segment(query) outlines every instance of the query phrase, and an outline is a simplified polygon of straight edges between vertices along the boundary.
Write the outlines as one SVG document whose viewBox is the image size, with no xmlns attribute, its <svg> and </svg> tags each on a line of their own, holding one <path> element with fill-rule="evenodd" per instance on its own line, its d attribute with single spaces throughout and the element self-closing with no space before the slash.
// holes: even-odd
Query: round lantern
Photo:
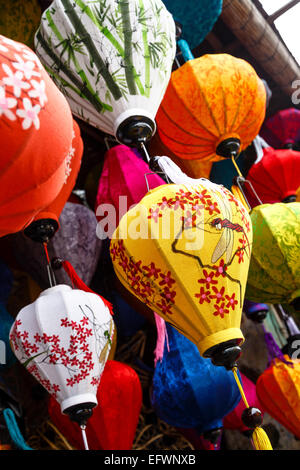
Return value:
<svg viewBox="0 0 300 470">
<path fill-rule="evenodd" d="M 108 360 L 105 366 L 97 393 L 98 406 L 95 408 L 92 416 L 87 423 L 86 432 L 90 450 L 131 450 L 135 435 L 142 403 L 142 389 L 138 375 L 132 368 L 125 364 L 112 360 Z M 60 407 L 55 399 L 51 396 L 48 407 L 50 419 L 76 449 L 83 449 L 80 429 L 65 416 L 61 412 Z"/>
<path fill-rule="evenodd" d="M 195 428 L 199 435 L 203 434 L 214 442 L 218 436 L 223 425 L 222 418 L 235 408 L 240 399 L 240 394 L 232 371 L 228 371 L 223 367 L 215 367 L 209 359 L 202 358 L 196 346 L 183 335 L 167 324 L 167 334 L 168 340 L 165 344 L 163 358 L 156 363 L 152 387 L 152 406 L 159 417 L 170 425 L 181 428 Z"/>
<path fill-rule="evenodd" d="M 299 221 L 300 215 L 300 204 L 296 202 L 284 204 L 285 203 L 266 204 L 255 207 L 251 212 L 251 218 L 253 229 L 253 244 L 246 291 L 246 298 L 254 302 L 262 302 L 270 304 L 292 304 L 298 311 L 300 307 L 299 303 L 300 293 L 300 260 L 299 253 L 300 225 Z"/>
<path fill-rule="evenodd" d="M 300 150 L 300 110 L 295 108 L 287 108 L 279 111 L 273 116 L 267 119 L 264 123 L 261 130 L 261 134 L 270 145 L 276 149 L 284 148 L 288 148 L 296 150 Z"/>
<path fill-rule="evenodd" d="M 202 185 L 174 184 L 163 185 L 150 191 L 135 208 L 131 209 L 123 217 L 112 238 L 110 252 L 116 274 L 122 284 L 135 296 L 196 344 L 202 356 L 211 357 L 214 363 L 231 367 L 241 350 L 239 346 L 244 340 L 240 327 L 240 323 L 252 241 L 252 233 L 249 215 L 242 204 L 226 189 L 203 179 Z M 223 243 L 228 235 L 230 242 Z"/>
<path fill-rule="evenodd" d="M 157 115 L 157 124 L 159 137 L 165 146 L 181 159 L 190 160 L 198 160 L 213 162 L 225 158 L 235 157 L 251 143 L 258 133 L 265 116 L 266 96 L 264 85 L 250 64 L 245 61 L 226 54 L 208 54 L 201 57 L 188 61 L 178 69 L 172 72 L 171 78 Z"/>
<path fill-rule="evenodd" d="M 30 224 L 37 214 L 47 206 L 52 203 L 62 189 L 69 175 L 69 156 L 72 149 L 73 121 L 71 112 L 66 100 L 56 87 L 42 66 L 38 58 L 27 46 L 4 37 L 0 36 L 1 61 L 0 74 L 1 83 L 0 88 L 0 117 L 1 123 L 0 136 L 1 140 L 0 163 L 0 178 L 2 190 L 0 200 L 0 236 L 20 231 Z"/>
<path fill-rule="evenodd" d="M 255 191 L 259 197 L 260 201 L 252 194 L 247 192 L 247 198 L 251 206 L 254 207 L 261 203 L 265 204 L 279 202 L 294 202 L 296 199 L 296 192 L 300 185 L 300 153 L 292 150 L 275 150 L 270 147 L 266 147 L 262 159 L 253 165 L 248 173 L 247 178 L 251 183 Z"/>
<path fill-rule="evenodd" d="M 35 302 L 23 308 L 17 316 L 10 332 L 10 339 L 13 351 L 17 358 L 48 392 L 58 400 L 62 412 L 68 414 L 70 418 L 84 426 L 92 413 L 92 409 L 97 405 L 97 390 L 110 349 L 114 332 L 114 325 L 110 311 L 106 304 L 98 295 L 71 288 L 66 285 L 57 285 L 42 292 Z"/>
<path fill-rule="evenodd" d="M 36 51 L 52 77 L 65 94 L 75 115 L 89 124 L 107 133 L 115 136 L 118 141 L 127 145 L 136 146 L 150 139 L 155 131 L 155 116 L 169 80 L 176 49 L 175 36 L 175 25 L 172 17 L 160 0 L 145 0 L 119 1 L 109 0 L 104 4 L 92 4 L 86 0 L 54 0 L 49 8 L 43 13 L 40 26 L 35 39 Z"/>
</svg>

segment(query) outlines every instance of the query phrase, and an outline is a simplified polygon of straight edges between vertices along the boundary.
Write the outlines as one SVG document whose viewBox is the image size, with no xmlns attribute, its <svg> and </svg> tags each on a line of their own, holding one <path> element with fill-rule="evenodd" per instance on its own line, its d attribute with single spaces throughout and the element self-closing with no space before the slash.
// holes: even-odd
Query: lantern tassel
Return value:
<svg viewBox="0 0 300 470">
<path fill-rule="evenodd" d="M 73 266 L 68 261 L 64 260 L 63 260 L 61 264 L 65 271 L 68 275 L 69 276 L 72 283 L 72 286 L 84 291 L 96 294 L 97 295 L 102 299 L 103 303 L 107 306 L 110 311 L 111 315 L 113 315 L 113 307 L 111 303 L 109 302 L 99 294 L 90 289 L 82 280 L 78 275 L 75 270 Z"/>
<path fill-rule="evenodd" d="M 273 450 L 271 444 L 267 435 L 264 430 L 260 427 L 256 426 L 253 431 L 252 438 L 253 446 L 254 446 L 256 450 Z M 232 370 L 238 387 L 240 391 L 242 398 L 246 408 L 250 408 L 247 400 L 241 383 L 238 376 L 236 367 L 235 366 Z"/>
</svg>

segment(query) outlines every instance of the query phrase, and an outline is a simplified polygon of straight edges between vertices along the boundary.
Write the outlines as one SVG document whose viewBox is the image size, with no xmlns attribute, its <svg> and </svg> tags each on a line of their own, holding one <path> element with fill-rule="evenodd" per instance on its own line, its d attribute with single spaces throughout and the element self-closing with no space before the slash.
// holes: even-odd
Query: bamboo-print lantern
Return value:
<svg viewBox="0 0 300 470">
<path fill-rule="evenodd" d="M 300 258 L 299 254 L 300 240 L 300 205 L 297 201 L 292 203 L 284 203 L 266 204 L 255 207 L 251 212 L 251 218 L 253 229 L 253 244 L 246 291 L 246 298 L 254 302 L 262 302 L 270 304 L 291 304 L 298 311 L 300 307 Z"/>
<path fill-rule="evenodd" d="M 162 359 L 156 363 L 153 380 L 151 399 L 154 410 L 161 419 L 173 426 L 187 429 L 192 428 L 196 430 L 199 435 L 204 434 L 207 439 L 215 443 L 223 427 L 222 421 L 225 416 L 236 407 L 240 399 L 240 394 L 232 372 L 222 367 L 213 366 L 210 359 L 201 357 L 196 346 L 183 335 L 167 324 L 167 335 L 168 341 L 165 341 L 164 352 Z"/>
<path fill-rule="evenodd" d="M 207 34 L 211 31 L 221 12 L 222 8 L 222 0 L 190 0 L 188 6 L 180 0 L 163 0 L 163 1 L 167 8 L 173 16 L 174 20 L 180 24 L 182 29 L 182 36 L 189 44 L 192 49 L 198 46 L 204 39 Z"/>
<path fill-rule="evenodd" d="M 108 360 L 105 366 L 97 393 L 98 404 L 87 424 L 86 432 L 90 450 L 131 450 L 135 435 L 142 403 L 142 387 L 137 373 L 130 367 L 126 364 L 112 360 Z M 76 449 L 82 450 L 83 448 L 80 432 L 77 425 L 71 422 L 65 415 L 62 415 L 59 405 L 55 399 L 51 396 L 48 407 L 50 419 Z"/>
<path fill-rule="evenodd" d="M 300 151 L 300 110 L 295 108 L 290 108 L 278 111 L 275 115 L 266 120 L 263 125 L 260 132 L 263 137 L 270 145 L 276 149 L 288 148 Z"/>
<path fill-rule="evenodd" d="M 292 359 L 285 355 L 285 362 L 277 358 L 274 359 L 272 363 L 259 377 L 256 383 L 256 390 L 257 396 L 265 411 L 299 439 L 300 437 L 300 389 L 299 385 L 300 369 L 300 364 L 298 359 Z"/>
<path fill-rule="evenodd" d="M 296 192 L 300 184 L 300 156 L 298 152 L 288 149 L 282 149 L 276 150 L 270 147 L 264 149 L 264 153 L 263 158 L 253 165 L 248 173 L 247 177 L 259 197 L 260 201 L 250 192 L 246 195 L 252 208 L 261 203 L 265 204 L 279 202 L 294 202 L 296 199 Z"/>
<path fill-rule="evenodd" d="M 251 143 L 258 133 L 265 116 L 266 100 L 266 92 L 262 82 L 251 65 L 246 61 L 227 54 L 207 54 L 201 57 L 187 61 L 184 65 L 172 72 L 169 84 L 157 114 L 157 123 L 158 133 L 162 143 L 181 159 L 188 160 L 195 160 L 200 159 L 204 162 L 214 162 L 224 158 L 230 158 L 235 157 Z"/>
<path fill-rule="evenodd" d="M 0 236 L 2 236 L 22 230 L 31 223 L 35 216 L 48 205 L 52 203 L 62 189 L 68 177 L 68 164 L 70 152 L 72 148 L 73 122 L 72 115 L 67 101 L 54 84 L 36 56 L 27 46 L 0 35 L 1 64 L 0 69 L 0 134 L 1 142 L 0 161 L 1 185 L 2 189 L 0 200 Z"/>
<path fill-rule="evenodd" d="M 97 405 L 97 391 L 102 374 L 110 349 L 114 332 L 114 323 L 108 306 L 105 300 L 94 294 L 75 289 L 65 285 L 58 285 L 42 292 L 36 301 L 22 309 L 17 316 L 10 333 L 10 339 L 13 351 L 18 359 L 52 396 L 56 398 L 61 407 L 61 411 L 83 427 L 92 413 L 92 409 Z"/>
<path fill-rule="evenodd" d="M 252 228 L 248 213 L 227 189 L 204 180 L 202 184 L 195 185 L 171 184 L 161 186 L 152 190 L 141 200 L 139 204 L 124 215 L 112 238 L 110 251 L 115 271 L 120 281 L 129 291 L 181 332 L 197 345 L 201 355 L 212 358 L 215 364 L 232 364 L 240 353 L 240 345 L 244 340 L 240 327 L 240 323 L 252 241 Z"/>
<path fill-rule="evenodd" d="M 90 2 L 86 0 L 54 0 L 50 6 L 43 14 L 35 42 L 37 53 L 60 88 L 66 95 L 74 114 L 87 123 L 107 133 L 115 136 L 119 142 L 132 146 L 137 146 L 151 138 L 156 128 L 154 119 L 169 80 L 176 49 L 175 38 L 175 25 L 172 17 L 160 0 L 127 0 L 99 2 Z"/>
</svg>

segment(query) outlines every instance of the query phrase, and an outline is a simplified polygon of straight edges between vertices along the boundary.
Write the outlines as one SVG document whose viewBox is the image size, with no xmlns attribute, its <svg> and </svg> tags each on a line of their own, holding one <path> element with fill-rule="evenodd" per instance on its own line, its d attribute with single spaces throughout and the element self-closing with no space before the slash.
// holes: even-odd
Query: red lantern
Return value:
<svg viewBox="0 0 300 470">
<path fill-rule="evenodd" d="M 265 121 L 261 129 L 260 134 L 270 145 L 277 149 L 282 148 L 293 148 L 299 150 L 300 140 L 300 110 L 295 108 L 288 108 L 277 112 L 276 114 Z"/>
<path fill-rule="evenodd" d="M 73 119 L 68 103 L 48 75 L 34 52 L 24 45 L 0 35 L 0 138 L 1 142 L 0 159 L 0 182 L 1 186 L 0 205 L 0 236 L 20 231 L 31 222 L 38 213 L 54 201 L 63 187 L 68 171 L 67 159 L 72 146 Z"/>
<path fill-rule="evenodd" d="M 139 378 L 135 371 L 127 365 L 110 359 L 106 364 L 103 372 L 97 394 L 98 406 L 94 408 L 92 417 L 88 421 L 86 428 L 87 439 L 91 450 L 131 450 L 141 409 L 142 399 L 142 390 Z M 67 416 L 61 413 L 59 404 L 51 396 L 48 409 L 51 420 L 60 431 L 77 450 L 83 450 L 83 446 L 80 428 L 70 421 Z"/>
<path fill-rule="evenodd" d="M 270 147 L 264 148 L 264 154 L 261 160 L 257 163 L 253 165 L 248 173 L 247 178 L 252 184 L 255 191 L 263 204 L 281 202 L 292 202 L 296 200 L 296 194 L 297 190 L 300 185 L 300 157 L 299 152 L 287 149 L 276 150 Z M 254 207 L 260 203 L 253 194 L 247 191 L 247 198 L 251 206 Z"/>
</svg>

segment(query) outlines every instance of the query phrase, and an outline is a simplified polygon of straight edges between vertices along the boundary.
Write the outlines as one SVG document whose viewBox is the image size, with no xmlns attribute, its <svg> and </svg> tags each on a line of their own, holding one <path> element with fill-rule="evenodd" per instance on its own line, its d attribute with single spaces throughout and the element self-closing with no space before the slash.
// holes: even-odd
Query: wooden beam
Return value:
<svg viewBox="0 0 300 470">
<path fill-rule="evenodd" d="M 281 39 L 275 32 L 262 15 L 251 0 L 223 0 L 223 8 L 221 18 L 243 45 L 272 79 L 278 84 L 285 93 L 291 97 L 295 90 L 292 85 L 296 80 L 300 80 L 300 68 L 295 60 Z"/>
<path fill-rule="evenodd" d="M 285 5 L 276 11 L 268 17 L 268 23 L 274 23 L 275 20 L 279 17 L 285 13 L 300 2 L 300 0 L 291 0 Z"/>
</svg>

